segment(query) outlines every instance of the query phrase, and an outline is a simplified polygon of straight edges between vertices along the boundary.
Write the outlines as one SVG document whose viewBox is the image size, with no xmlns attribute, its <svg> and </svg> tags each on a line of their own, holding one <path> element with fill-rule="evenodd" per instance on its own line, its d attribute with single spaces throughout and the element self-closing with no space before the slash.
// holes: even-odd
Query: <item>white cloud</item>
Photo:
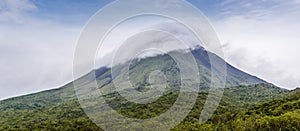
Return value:
<svg viewBox="0 0 300 131">
<path fill-rule="evenodd" d="M 21 23 L 25 22 L 28 18 L 26 16 L 29 12 L 37 10 L 37 8 L 33 3 L 28 0 L 1 0 L 0 3 L 0 22 L 12 22 Z"/>
<path fill-rule="evenodd" d="M 165 18 L 158 17 L 152 16 L 145 16 L 140 18 L 131 19 L 121 24 L 116 28 L 114 28 L 104 40 L 98 52 L 96 60 L 96 68 L 103 66 L 110 66 L 114 55 L 117 51 L 117 50 L 121 51 L 120 47 L 124 47 L 125 44 L 129 44 L 125 47 L 126 53 L 130 48 L 130 54 L 129 52 L 127 57 L 125 54 L 117 57 L 123 58 L 123 62 L 133 58 L 127 58 L 131 56 L 131 53 L 135 53 L 143 50 L 144 49 L 151 48 L 164 49 L 164 52 L 168 52 L 174 50 L 190 48 L 192 48 L 200 44 L 201 44 L 196 38 L 191 31 L 187 29 L 187 28 L 180 24 Z M 186 46 L 185 48 L 181 46 L 177 46 L 178 42 L 174 40 L 174 38 L 167 35 L 161 31 L 167 32 L 171 35 L 185 42 Z M 146 56 L 152 56 L 157 54 L 157 52 L 154 54 L 150 53 Z M 150 32 L 148 31 L 152 31 L 156 29 L 156 32 Z M 128 40 L 132 40 L 129 43 Z"/>
<path fill-rule="evenodd" d="M 165 9 L 176 8 L 181 8 L 183 1 L 181 0 L 165 0 L 163 1 L 157 1 L 157 5 L 156 3 L 157 8 L 165 10 Z"/>
<path fill-rule="evenodd" d="M 284 0 L 254 0 L 250 1 L 230 0 L 225 0 L 225 1 L 218 5 L 218 7 L 224 12 L 220 12 L 221 16 L 226 16 L 228 17 L 233 16 L 237 16 L 241 15 L 248 18 L 262 20 L 266 20 L 278 17 L 278 16 L 283 17 L 295 16 L 295 15 L 300 13 L 300 4 L 299 0 L 288 0 L 290 1 Z"/>
<path fill-rule="evenodd" d="M 76 43 L 77 37 L 79 36 L 80 28 L 70 27 L 52 23 L 44 20 L 33 18 L 29 13 L 32 11 L 38 10 L 34 4 L 28 0 L 2 0 L 0 3 L 0 60 L 0 79 L 1 77 L 0 86 L 0 99 L 39 91 L 57 87 L 64 84 L 72 79 L 72 65 L 73 53 Z"/>
<path fill-rule="evenodd" d="M 227 8 L 228 12 L 235 12 L 227 14 L 228 16 L 223 19 L 214 22 L 217 31 L 223 43 L 227 43 L 224 50 L 228 61 L 234 65 L 244 70 L 282 87 L 289 88 L 293 88 L 300 85 L 298 80 L 300 77 L 300 73 L 298 67 L 300 67 L 300 61 L 298 53 L 300 49 L 300 41 L 298 38 L 298 34 L 300 34 L 300 25 L 298 21 L 300 18 L 299 4 L 293 4 L 294 1 L 282 1 L 278 0 L 270 1 L 267 0 L 263 1 L 251 1 L 248 10 L 243 12 L 237 8 L 246 6 L 245 3 L 239 2 L 233 3 L 241 5 L 239 6 L 227 5 L 231 8 Z M 263 5 L 263 2 L 273 2 L 272 6 Z M 264 11 L 260 9 L 264 7 Z"/>
<path fill-rule="evenodd" d="M 52 24 L 53 25 L 46 25 L 37 27 L 28 25 L 24 25 L 20 27 L 9 26 L 7 25 L 0 25 L 1 30 L 0 31 L 0 79 L 1 77 L 0 86 L 0 99 L 12 96 L 20 95 L 25 93 L 26 94 L 43 90 L 57 87 L 62 84 L 64 84 L 72 79 L 72 64 L 73 54 L 78 34 L 79 36 L 79 30 Z M 43 31 L 39 28 L 45 29 Z"/>
<path fill-rule="evenodd" d="M 224 45 L 227 60 L 234 65 L 244 70 L 283 87 L 292 88 L 300 84 L 298 80 L 300 77 L 300 73 L 298 67 L 300 67 L 300 60 L 297 53 L 300 49 L 300 41 L 297 36 L 300 34 L 299 15 L 299 0 L 293 0 L 288 2 L 281 0 L 276 0 L 272 1 L 266 0 L 251 2 L 238 2 L 235 0 L 230 0 L 237 3 L 223 3 L 225 18 L 218 21 L 213 22 L 220 37 L 223 43 L 229 43 Z M 2 0 L 0 3 L 0 66 L 0 99 L 8 97 L 57 87 L 63 83 L 71 80 L 73 53 L 80 31 L 79 27 L 70 27 L 52 23 L 48 21 L 37 19 L 30 17 L 30 13 L 39 9 L 33 3 L 28 0 Z M 107 54 L 114 45 L 108 45 L 104 49 Z M 170 3 L 174 7 L 178 7 L 175 1 Z M 187 36 L 183 35 L 186 40 L 190 38 Z M 270 4 L 267 9 L 265 4 Z M 123 32 L 117 32 L 119 35 Z M 122 38 L 127 36 L 118 36 Z M 117 40 L 122 39 L 114 37 Z M 246 9 L 241 11 L 240 8 Z M 131 28 L 130 25 L 127 29 Z"/>
</svg>

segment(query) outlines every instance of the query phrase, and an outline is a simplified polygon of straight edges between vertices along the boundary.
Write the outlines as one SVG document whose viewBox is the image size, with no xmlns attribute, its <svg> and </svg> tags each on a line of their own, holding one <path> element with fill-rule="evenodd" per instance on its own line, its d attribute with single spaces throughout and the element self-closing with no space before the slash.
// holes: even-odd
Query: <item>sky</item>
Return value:
<svg viewBox="0 0 300 131">
<path fill-rule="evenodd" d="M 72 63 L 75 47 L 81 31 L 90 18 L 101 8 L 112 1 L 108 0 L 91 0 L 87 1 L 81 0 L 1 0 L 0 5 L 0 99 L 3 99 L 59 87 L 71 81 L 72 79 Z M 300 0 L 254 0 L 250 1 L 230 0 L 188 0 L 205 14 L 217 33 L 222 45 L 226 61 L 238 68 L 283 88 L 292 89 L 300 85 L 300 72 L 297 68 L 300 67 L 300 61 L 298 53 L 300 49 L 300 40 L 298 36 L 300 33 Z M 177 7 L 176 0 L 170 2 Z"/>
</svg>

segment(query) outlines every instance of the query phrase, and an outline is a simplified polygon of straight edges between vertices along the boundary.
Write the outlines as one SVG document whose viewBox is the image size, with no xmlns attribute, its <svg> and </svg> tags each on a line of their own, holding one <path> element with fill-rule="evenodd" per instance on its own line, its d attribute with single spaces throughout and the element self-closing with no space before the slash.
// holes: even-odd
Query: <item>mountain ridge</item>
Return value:
<svg viewBox="0 0 300 131">
<path fill-rule="evenodd" d="M 10 129 L 14 130 L 22 129 L 26 130 L 43 129 L 55 130 L 66 129 L 74 130 L 87 129 L 100 130 L 85 114 L 79 103 L 74 87 L 73 81 L 60 88 L 8 99 L 0 101 L 0 129 Z M 176 99 L 178 95 L 178 89 L 180 86 L 180 73 L 175 61 L 170 58 L 167 54 L 150 57 L 133 62 L 129 66 L 129 75 L 133 85 L 138 91 L 143 91 L 150 87 L 150 83 L 147 78 L 152 71 L 159 69 L 166 75 L 169 89 L 157 102 L 153 102 L 148 106 L 134 104 L 130 103 L 110 89 L 114 86 L 112 80 L 118 77 L 120 73 L 125 71 L 126 68 L 120 67 L 119 73 L 112 73 L 110 68 L 104 67 L 95 70 L 76 80 L 84 88 L 89 81 L 96 80 L 99 85 L 92 90 L 96 91 L 103 90 L 108 90 L 107 94 L 102 94 L 110 105 L 120 113 L 126 116 L 142 119 L 156 116 L 165 111 Z M 227 70 L 227 84 L 224 90 L 224 94 L 216 113 L 217 114 L 240 109 L 247 109 L 260 102 L 272 100 L 283 96 L 289 93 L 289 91 L 275 86 L 235 68 L 229 64 L 225 64 L 230 67 Z M 190 115 L 184 122 L 188 122 L 189 126 L 193 127 L 193 123 L 197 119 L 208 94 L 210 87 L 210 69 L 212 65 L 209 63 L 208 52 L 202 49 L 195 49 L 193 53 L 195 57 L 198 68 L 202 69 L 200 86 L 201 86 L 198 98 Z M 57 128 L 52 127 L 56 124 Z M 154 109 L 154 113 L 150 112 Z"/>
<path fill-rule="evenodd" d="M 229 87 L 243 85 L 248 85 L 259 84 L 261 83 L 273 85 L 273 84 L 267 82 L 253 75 L 247 73 L 243 71 L 238 69 L 231 65 L 224 60 L 222 59 L 225 62 L 226 62 L 227 70 L 230 70 L 226 72 L 228 73 L 232 73 L 228 75 L 238 76 L 238 78 L 227 78 L 227 84 L 229 80 L 228 79 L 238 79 L 242 76 L 237 75 L 239 74 L 243 74 L 246 77 L 251 78 L 249 81 L 251 82 L 245 82 L 239 83 L 235 81 L 230 83 L 232 83 L 233 84 L 227 87 Z M 189 49 L 196 59 L 198 65 L 203 65 L 207 68 L 210 68 L 211 65 L 210 64 L 208 54 L 213 55 L 220 59 L 221 59 L 219 56 L 208 51 L 201 47 L 195 47 L 197 48 Z M 103 74 L 109 72 L 111 68 L 109 67 L 104 67 L 106 66 L 95 69 L 89 73 L 81 77 L 82 78 L 83 78 L 88 75 L 93 75 L 94 73 L 98 81 L 102 79 L 109 78 L 107 77 L 111 78 L 113 77 L 109 74 L 102 76 Z M 70 82 L 58 88 L 41 91 L 34 93 L 23 95 L 18 96 L 1 100 L 2 101 L 3 101 L 16 98 L 22 96 L 28 96 L 42 92 L 46 92 L 50 91 L 63 89 L 69 87 L 67 88 L 73 87 L 69 85 L 73 85 L 73 82 Z M 149 58 L 143 58 L 140 60 L 146 60 L 150 58 L 154 58 L 163 56 L 166 54 L 160 54 L 160 55 L 148 57 Z"/>
</svg>

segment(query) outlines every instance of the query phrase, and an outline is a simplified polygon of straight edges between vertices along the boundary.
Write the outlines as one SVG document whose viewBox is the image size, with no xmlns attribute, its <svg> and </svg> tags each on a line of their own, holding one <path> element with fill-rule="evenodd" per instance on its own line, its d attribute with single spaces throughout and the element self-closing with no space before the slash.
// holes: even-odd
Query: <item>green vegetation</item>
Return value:
<svg viewBox="0 0 300 131">
<path fill-rule="evenodd" d="M 210 82 L 210 68 L 214 68 L 209 64 L 208 53 L 202 49 L 192 50 L 192 52 L 195 56 L 201 76 L 200 81 L 201 89 L 198 95 L 196 103 L 187 117 L 177 126 L 172 130 L 300 130 L 300 90 L 289 91 L 273 86 L 258 78 L 241 71 L 227 64 L 227 80 L 226 82 L 227 88 L 224 89 L 224 94 L 217 109 L 212 117 L 205 124 L 201 125 L 197 122 L 208 94 L 208 89 Z M 79 103 L 73 87 L 73 82 L 60 88 L 29 95 L 8 99 L 0 102 L 0 130 L 101 130 L 98 126 L 91 121 L 84 112 Z M 116 93 L 112 82 L 113 78 L 109 68 L 101 68 L 77 80 L 76 83 L 82 85 L 81 89 L 86 89 L 89 81 L 93 80 L 93 73 L 95 73 L 97 78 L 98 86 L 91 89 L 95 92 L 100 91 L 108 104 L 119 113 L 125 116 L 133 118 L 144 119 L 150 118 L 158 116 L 166 111 L 171 107 L 178 97 L 180 82 L 180 71 L 175 61 L 169 55 L 160 55 L 146 59 L 131 61 L 129 69 L 129 73 L 132 84 L 139 92 L 147 91 L 151 86 L 148 78 L 150 73 L 155 70 L 159 70 L 164 73 L 167 79 L 166 90 L 160 98 L 154 102 L 146 105 L 133 103 L 128 101 L 120 95 Z M 127 70 L 121 65 L 114 67 L 117 71 L 113 73 L 116 77 L 120 77 L 119 74 Z M 87 103 L 95 106 L 97 97 Z M 193 82 L 196 78 L 187 81 Z M 172 52 L 175 53 L 183 53 L 181 52 Z"/>
<path fill-rule="evenodd" d="M 290 92 L 265 84 L 258 84 L 251 86 L 241 86 L 225 89 L 224 96 L 221 101 L 220 105 L 211 119 L 206 123 L 202 125 L 198 124 L 198 119 L 203 105 L 207 96 L 207 92 L 199 93 L 197 101 L 193 109 L 181 124 L 174 128 L 174 130 L 200 130 L 204 129 L 211 130 L 248 130 L 265 129 L 280 130 L 289 129 L 293 130 L 300 129 L 298 125 L 300 121 L 300 91 Z M 43 92 L 37 94 L 15 98 L 4 101 L 1 102 L 0 107 L 0 130 L 86 130 L 102 130 L 96 126 L 85 114 L 81 108 L 76 98 L 62 99 L 57 100 L 56 97 L 47 97 L 47 95 L 54 94 L 61 91 L 60 90 L 56 90 L 51 93 Z M 172 104 L 177 97 L 177 93 L 170 93 L 163 96 L 157 101 L 147 105 L 140 105 L 129 103 L 124 98 L 112 93 L 113 99 L 107 99 L 114 109 L 123 115 L 134 118 L 145 119 L 156 116 L 166 111 Z M 16 103 L 15 99 L 27 101 L 21 105 L 17 104 Z M 243 94 L 248 94 L 246 99 L 242 99 Z M 34 106 L 35 101 L 40 105 L 38 106 Z M 253 91 L 260 88 L 259 92 Z M 263 101 L 270 101 L 268 102 L 260 103 Z M 287 97 L 279 98 L 284 95 Z M 42 100 L 46 97 L 49 99 Z M 40 98 L 39 96 L 45 96 Z"/>
<path fill-rule="evenodd" d="M 282 130 L 294 130 L 296 131 L 300 129 L 300 91 L 291 92 L 287 97 L 280 98 L 267 102 L 256 104 L 252 108 L 248 109 L 241 109 L 237 111 L 232 112 L 228 112 L 221 114 L 216 114 L 212 117 L 210 121 L 203 125 L 200 125 L 203 127 L 208 127 L 213 130 L 248 130 L 275 130 L 273 131 Z"/>
</svg>

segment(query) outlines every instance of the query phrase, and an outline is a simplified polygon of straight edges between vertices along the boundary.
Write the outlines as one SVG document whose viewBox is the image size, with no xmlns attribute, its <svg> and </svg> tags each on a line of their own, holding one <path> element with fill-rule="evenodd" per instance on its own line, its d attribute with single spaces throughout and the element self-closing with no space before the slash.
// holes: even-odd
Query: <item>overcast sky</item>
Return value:
<svg viewBox="0 0 300 131">
<path fill-rule="evenodd" d="M 72 80 L 72 62 L 74 50 L 82 28 L 91 16 L 102 7 L 111 1 L 107 0 L 93 0 L 89 1 L 77 0 L 0 0 L 0 95 L 0 99 L 16 96 L 58 87 Z M 209 19 L 217 32 L 222 43 L 226 61 L 240 69 L 284 88 L 292 89 L 300 85 L 300 72 L 298 68 L 300 65 L 299 53 L 300 47 L 300 41 L 299 37 L 300 31 L 300 0 L 254 0 L 250 1 L 230 0 L 193 0 L 193 4 L 197 6 Z"/>
</svg>

